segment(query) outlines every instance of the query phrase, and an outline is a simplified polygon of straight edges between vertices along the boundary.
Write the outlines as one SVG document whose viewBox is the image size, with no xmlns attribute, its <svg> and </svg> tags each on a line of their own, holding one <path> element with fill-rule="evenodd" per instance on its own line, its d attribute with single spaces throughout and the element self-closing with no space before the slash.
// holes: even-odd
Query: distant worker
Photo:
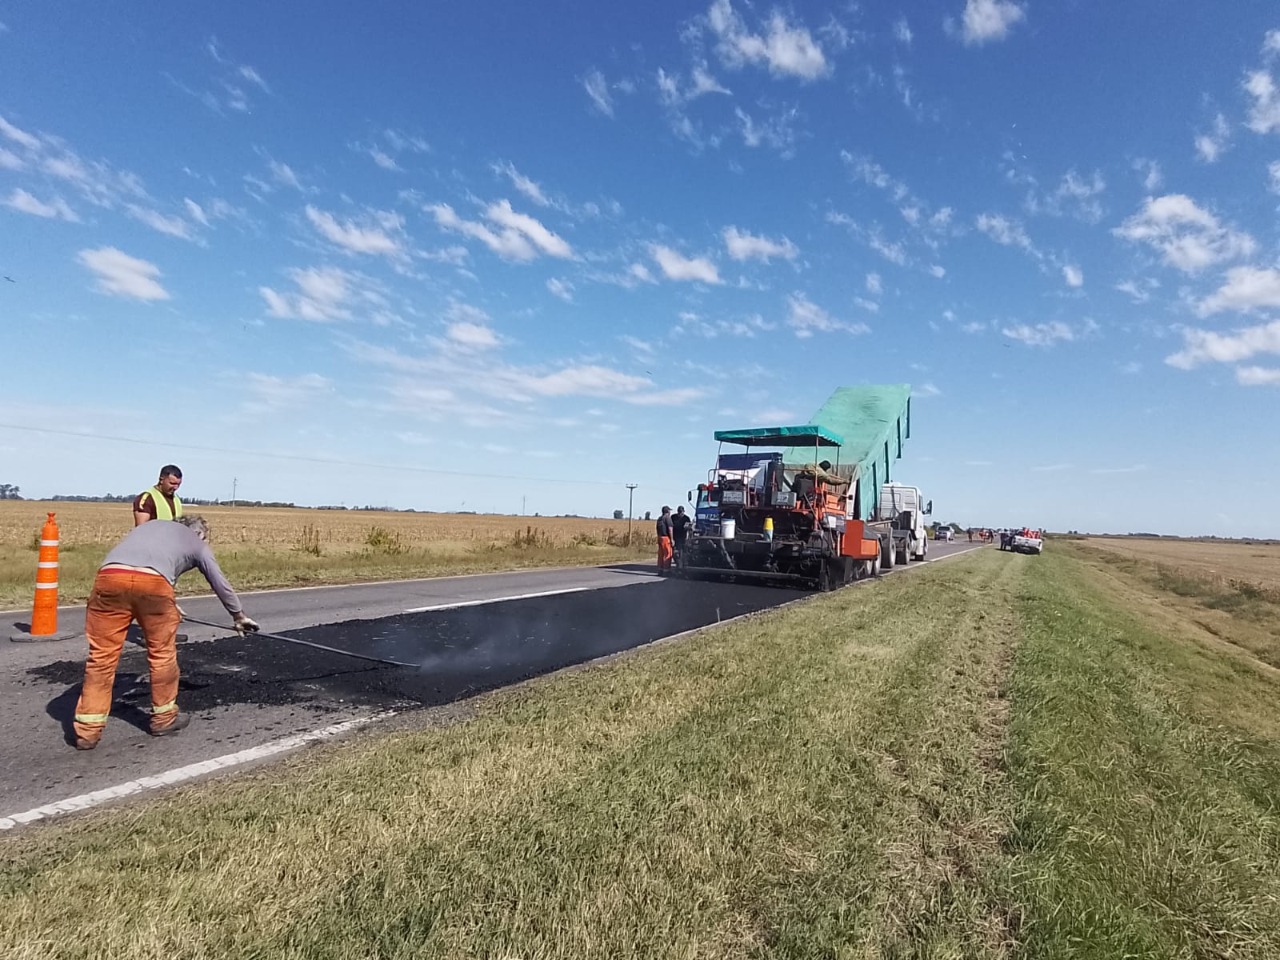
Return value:
<svg viewBox="0 0 1280 960">
<path fill-rule="evenodd" d="M 673 553 L 678 554 L 682 550 L 692 524 L 692 518 L 685 511 L 684 505 L 682 505 L 677 507 L 676 513 L 671 518 L 673 533 Z"/>
<path fill-rule="evenodd" d="M 656 530 L 658 541 L 658 570 L 660 575 L 667 573 L 671 570 L 673 555 L 674 527 L 671 517 L 671 508 L 663 505 L 660 518 L 656 521 Z"/>
<path fill-rule="evenodd" d="M 168 464 L 161 468 L 157 484 L 137 496 L 133 503 L 134 525 L 138 526 L 151 520 L 175 520 L 183 517 L 183 505 L 176 492 L 182 482 L 182 472 L 176 465 Z"/>
<path fill-rule="evenodd" d="M 176 632 L 183 615 L 174 598 L 174 584 L 183 573 L 198 568 L 233 619 L 233 628 L 242 634 L 259 630 L 258 624 L 243 613 L 240 600 L 222 573 L 207 542 L 209 534 L 207 522 L 199 516 L 186 516 L 173 523 L 144 523 L 134 529 L 109 552 L 98 571 L 87 606 L 85 630 L 89 646 L 83 685 L 74 716 L 74 744 L 78 750 L 93 750 L 100 740 L 110 714 L 115 676 L 129 626 L 135 617 L 144 631 L 151 689 L 150 733 L 155 736 L 171 735 L 186 727 L 191 719 L 177 710 L 179 674 L 176 650 Z"/>
</svg>

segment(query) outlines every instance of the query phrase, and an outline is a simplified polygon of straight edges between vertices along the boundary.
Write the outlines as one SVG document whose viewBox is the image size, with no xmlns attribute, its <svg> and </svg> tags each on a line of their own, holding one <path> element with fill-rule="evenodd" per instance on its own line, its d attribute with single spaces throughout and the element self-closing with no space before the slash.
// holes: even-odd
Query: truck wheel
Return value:
<svg viewBox="0 0 1280 960">
<path fill-rule="evenodd" d="M 897 563 L 901 565 L 906 566 L 910 561 L 910 549 L 908 544 L 904 541 L 900 549 L 898 550 Z"/>
<path fill-rule="evenodd" d="M 881 546 L 880 569 L 886 572 L 893 569 L 895 562 L 895 550 L 892 538 L 890 538 L 886 541 L 882 541 Z"/>
</svg>

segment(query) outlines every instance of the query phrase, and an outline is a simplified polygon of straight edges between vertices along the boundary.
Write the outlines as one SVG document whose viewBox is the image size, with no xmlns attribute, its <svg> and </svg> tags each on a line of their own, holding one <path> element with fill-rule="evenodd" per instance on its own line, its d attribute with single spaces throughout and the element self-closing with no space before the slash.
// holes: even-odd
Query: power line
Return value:
<svg viewBox="0 0 1280 960">
<path fill-rule="evenodd" d="M 0 428 L 31 433 L 70 437 L 85 440 L 96 440 L 224 454 L 247 457 L 259 457 L 298 462 L 388 470 L 473 479 L 482 478 L 530 482 L 578 485 L 617 486 L 619 481 L 579 478 L 553 477 L 535 477 L 494 473 L 490 471 L 472 472 L 398 464 L 389 464 L 283 453 L 254 451 L 241 448 L 228 448 L 87 433 L 4 423 L 0 423 Z"/>
</svg>

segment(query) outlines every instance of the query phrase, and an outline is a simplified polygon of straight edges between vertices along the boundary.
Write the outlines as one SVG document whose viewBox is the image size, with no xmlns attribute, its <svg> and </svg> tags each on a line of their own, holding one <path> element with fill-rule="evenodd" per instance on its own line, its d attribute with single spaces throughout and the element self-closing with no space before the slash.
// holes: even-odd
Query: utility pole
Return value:
<svg viewBox="0 0 1280 960">
<path fill-rule="evenodd" d="M 521 515 L 523 516 L 527 515 L 527 494 L 522 497 L 522 508 Z"/>
<path fill-rule="evenodd" d="M 632 520 L 633 508 L 632 510 L 634 490 L 639 485 L 632 483 L 626 485 L 629 492 L 628 519 L 628 523 L 627 546 L 630 547 L 632 542 Z"/>
<path fill-rule="evenodd" d="M 233 477 L 233 494 L 232 498 L 231 505 L 234 508 L 236 504 L 238 479 Z"/>
</svg>

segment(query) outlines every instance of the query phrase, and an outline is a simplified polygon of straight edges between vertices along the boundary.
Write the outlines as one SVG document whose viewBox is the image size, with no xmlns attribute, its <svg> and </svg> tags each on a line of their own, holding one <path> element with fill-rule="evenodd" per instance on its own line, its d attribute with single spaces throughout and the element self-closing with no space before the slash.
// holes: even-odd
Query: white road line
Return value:
<svg viewBox="0 0 1280 960">
<path fill-rule="evenodd" d="M 526 599 L 561 595 L 587 591 L 597 589 L 597 587 L 586 586 L 537 592 L 509 596 L 452 602 L 406 609 L 402 613 L 409 614 L 449 610 Z"/>
<path fill-rule="evenodd" d="M 0 830 L 8 830 L 40 820 L 87 809 L 141 792 L 169 786 L 222 770 L 293 750 L 310 743 L 333 738 L 363 726 L 395 716 L 395 711 L 385 711 L 370 716 L 351 719 L 327 727 L 161 773 L 60 801 L 6 817 L 0 817 Z"/>
</svg>

